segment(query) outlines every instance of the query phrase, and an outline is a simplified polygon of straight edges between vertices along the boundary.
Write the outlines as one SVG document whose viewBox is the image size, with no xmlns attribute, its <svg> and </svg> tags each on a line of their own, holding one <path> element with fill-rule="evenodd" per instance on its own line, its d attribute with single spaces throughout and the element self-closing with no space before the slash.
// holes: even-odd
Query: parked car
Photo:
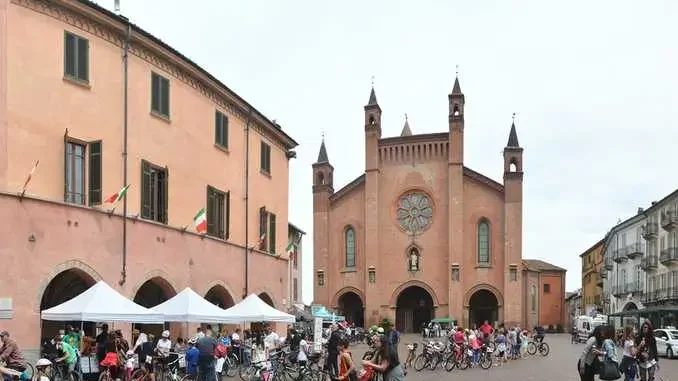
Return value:
<svg viewBox="0 0 678 381">
<path fill-rule="evenodd" d="M 665 356 L 669 358 L 673 358 L 674 356 L 678 356 L 678 330 L 672 327 L 667 328 L 654 329 L 654 334 L 656 339 L 658 355 Z"/>
</svg>

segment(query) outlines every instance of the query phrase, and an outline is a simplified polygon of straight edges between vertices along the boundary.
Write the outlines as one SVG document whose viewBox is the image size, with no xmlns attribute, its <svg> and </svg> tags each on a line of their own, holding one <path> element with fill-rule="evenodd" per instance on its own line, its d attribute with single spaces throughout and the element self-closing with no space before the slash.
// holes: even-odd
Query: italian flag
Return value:
<svg viewBox="0 0 678 381">
<path fill-rule="evenodd" d="M 207 224 L 206 213 L 205 208 L 203 208 L 195 215 L 194 220 L 194 224 L 197 232 L 202 234 L 206 232 L 207 230 Z"/>
<path fill-rule="evenodd" d="M 295 246 L 293 242 L 290 242 L 287 247 L 286 249 L 286 253 L 288 257 L 288 258 L 293 259 L 294 252 Z"/>
<path fill-rule="evenodd" d="M 104 203 L 116 203 L 121 200 L 125 197 L 130 186 L 129 184 L 125 186 L 121 189 L 121 190 L 113 194 L 106 199 L 105 199 Z"/>
</svg>

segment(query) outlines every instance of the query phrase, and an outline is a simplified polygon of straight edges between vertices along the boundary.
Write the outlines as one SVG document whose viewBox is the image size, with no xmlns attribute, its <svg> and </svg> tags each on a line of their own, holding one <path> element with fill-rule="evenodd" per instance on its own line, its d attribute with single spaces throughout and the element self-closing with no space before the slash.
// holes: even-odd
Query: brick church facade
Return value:
<svg viewBox="0 0 678 381">
<path fill-rule="evenodd" d="M 536 287 L 528 287 L 529 271 L 522 259 L 523 168 L 523 149 L 519 145 L 515 125 L 511 126 L 508 141 L 503 153 L 504 167 L 502 184 L 464 166 L 464 115 L 465 97 L 456 78 L 449 100 L 449 127 L 447 132 L 413 135 L 406 120 L 401 136 L 382 138 L 381 111 L 373 88 L 365 108 L 365 173 L 335 192 L 332 166 L 323 140 L 317 162 L 313 166 L 314 234 L 314 302 L 328 306 L 360 325 L 372 325 L 387 317 L 402 332 L 418 331 L 422 324 L 436 317 L 447 317 L 465 326 L 484 321 L 511 324 L 537 324 L 539 319 L 529 319 L 528 301 L 542 300 L 532 295 Z"/>
</svg>

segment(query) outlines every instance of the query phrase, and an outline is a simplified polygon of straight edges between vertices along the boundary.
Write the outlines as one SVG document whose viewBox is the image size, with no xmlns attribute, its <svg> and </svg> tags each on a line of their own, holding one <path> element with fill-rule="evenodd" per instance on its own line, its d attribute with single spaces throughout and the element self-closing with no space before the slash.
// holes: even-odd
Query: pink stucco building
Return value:
<svg viewBox="0 0 678 381">
<path fill-rule="evenodd" d="M 0 0 L 0 216 L 0 252 L 3 274 L 0 278 L 0 328 L 10 331 L 24 349 L 37 349 L 41 333 L 40 310 L 61 303 L 102 279 L 142 305 L 153 306 L 188 286 L 224 308 L 241 300 L 245 293 L 257 293 L 282 310 L 289 304 L 289 269 L 287 257 L 289 160 L 294 157 L 296 142 L 274 123 L 208 73 L 170 47 L 136 26 L 130 25 L 126 90 L 124 53 L 129 29 L 126 20 L 89 2 L 70 0 Z M 208 230 L 205 235 L 196 234 L 192 219 L 201 208 L 207 209 Z M 104 200 L 127 184 L 131 185 L 126 198 L 127 218 L 123 218 L 125 201 L 105 204 Z M 18 197 L 29 172 L 36 161 L 40 161 L 23 198 Z M 44 323 L 42 336 L 53 334 L 60 324 Z M 246 247 L 251 248 L 248 262 L 249 278 L 245 283 Z"/>
</svg>

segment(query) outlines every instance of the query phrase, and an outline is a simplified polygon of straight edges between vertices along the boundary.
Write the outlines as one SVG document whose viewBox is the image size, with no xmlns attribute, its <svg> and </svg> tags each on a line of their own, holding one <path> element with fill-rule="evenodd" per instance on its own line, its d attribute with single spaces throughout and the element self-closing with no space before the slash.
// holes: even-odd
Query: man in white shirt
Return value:
<svg viewBox="0 0 678 381">
<path fill-rule="evenodd" d="M 269 351 L 276 348 L 279 344 L 280 340 L 279 336 L 270 326 L 268 327 L 267 328 L 267 335 L 264 339 L 264 345 L 265 349 Z"/>
</svg>

